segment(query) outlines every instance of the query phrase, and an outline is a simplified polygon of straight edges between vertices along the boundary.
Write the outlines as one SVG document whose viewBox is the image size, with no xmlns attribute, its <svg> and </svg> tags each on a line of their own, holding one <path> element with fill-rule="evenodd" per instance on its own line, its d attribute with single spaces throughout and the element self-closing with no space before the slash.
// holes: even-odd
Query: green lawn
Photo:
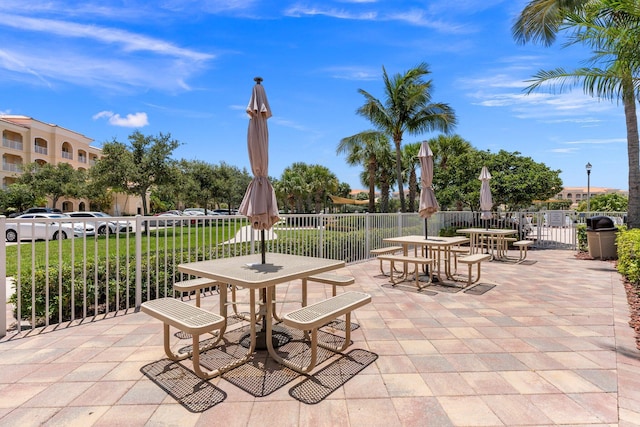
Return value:
<svg viewBox="0 0 640 427">
<path fill-rule="evenodd" d="M 19 265 L 23 268 L 31 266 L 34 259 L 36 266 L 57 265 L 61 262 L 80 261 L 84 259 L 103 259 L 107 257 L 107 253 L 113 256 L 133 256 L 136 252 L 135 243 L 135 233 L 117 235 L 89 237 L 85 239 L 73 239 L 49 241 L 25 242 L 18 245 L 6 246 L 6 276 L 15 276 Z M 222 221 L 210 226 L 163 228 L 152 229 L 147 232 L 143 231 L 141 243 L 142 253 L 180 250 L 199 249 L 213 247 L 232 238 L 241 227 L 247 223 L 236 221 Z"/>
</svg>

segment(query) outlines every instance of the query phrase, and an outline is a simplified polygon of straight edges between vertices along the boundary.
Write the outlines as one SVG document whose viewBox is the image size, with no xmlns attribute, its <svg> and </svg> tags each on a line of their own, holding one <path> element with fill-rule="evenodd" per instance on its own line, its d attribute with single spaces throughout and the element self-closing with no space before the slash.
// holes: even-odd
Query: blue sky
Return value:
<svg viewBox="0 0 640 427">
<path fill-rule="evenodd" d="M 1 0 L 0 5 L 0 114 L 20 114 L 70 129 L 92 138 L 96 147 L 114 139 L 124 142 L 135 129 L 149 136 L 167 132 L 183 144 L 174 152 L 175 158 L 195 159 L 217 164 L 222 161 L 250 171 L 246 146 L 247 116 L 244 111 L 249 100 L 254 77 L 261 75 L 274 116 L 269 120 L 270 142 L 269 175 L 279 177 L 285 168 L 295 162 L 324 165 L 353 188 L 365 188 L 359 181 L 360 168 L 349 167 L 335 151 L 340 139 L 371 128 L 369 122 L 354 113 L 364 100 L 358 88 L 383 99 L 382 66 L 391 74 L 402 73 L 424 61 L 430 66 L 434 101 L 447 103 L 455 110 L 459 124 L 454 131 L 479 149 L 517 151 L 553 169 L 560 169 L 565 186 L 586 186 L 585 163 L 592 163 L 591 186 L 628 189 L 626 137 L 622 105 L 585 96 L 579 88 L 558 95 L 544 92 L 524 95 L 527 80 L 540 69 L 573 68 L 584 65 L 589 53 L 576 47 L 517 45 L 511 35 L 511 24 L 527 2 L 523 0 L 217 0 L 113 0 Z M 405 144 L 435 137 L 437 133 L 404 136 Z"/>
</svg>

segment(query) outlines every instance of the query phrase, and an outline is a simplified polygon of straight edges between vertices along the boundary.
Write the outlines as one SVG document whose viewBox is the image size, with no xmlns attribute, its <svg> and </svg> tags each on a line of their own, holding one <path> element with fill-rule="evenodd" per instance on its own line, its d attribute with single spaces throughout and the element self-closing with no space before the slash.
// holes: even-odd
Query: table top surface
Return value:
<svg viewBox="0 0 640 427">
<path fill-rule="evenodd" d="M 456 232 L 466 234 L 482 234 L 503 235 L 507 235 L 514 234 L 519 231 L 515 229 L 491 229 L 479 227 L 480 228 L 474 228 L 458 229 Z"/>
<path fill-rule="evenodd" d="M 429 246 L 452 246 L 465 243 L 469 241 L 468 237 L 460 236 L 445 237 L 443 236 L 428 236 L 425 240 L 425 236 L 415 235 L 408 235 L 406 236 L 402 236 L 382 239 L 384 241 L 389 243 L 404 244 L 417 244 Z"/>
<path fill-rule="evenodd" d="M 286 282 L 337 269 L 345 266 L 345 262 L 340 260 L 275 253 L 266 253 L 265 258 L 267 263 L 261 264 L 261 254 L 249 255 L 186 263 L 181 264 L 177 267 L 180 272 L 219 281 L 224 283 L 253 288 L 262 288 Z"/>
</svg>

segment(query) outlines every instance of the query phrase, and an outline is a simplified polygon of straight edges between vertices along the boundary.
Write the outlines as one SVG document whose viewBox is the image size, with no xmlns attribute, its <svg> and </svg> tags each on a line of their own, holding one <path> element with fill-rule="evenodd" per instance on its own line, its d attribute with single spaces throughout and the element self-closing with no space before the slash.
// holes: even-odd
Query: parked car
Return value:
<svg viewBox="0 0 640 427">
<path fill-rule="evenodd" d="M 40 207 L 33 207 L 21 212 L 14 213 L 8 216 L 11 218 L 16 217 L 17 217 L 21 215 L 28 214 L 43 213 L 47 213 L 62 214 L 61 210 L 56 208 Z"/>
<path fill-rule="evenodd" d="M 221 215 L 238 215 L 238 210 L 236 209 L 216 209 L 212 211 L 214 212 Z"/>
<path fill-rule="evenodd" d="M 206 209 L 202 208 L 186 208 L 181 212 L 185 215 L 203 216 L 205 215 L 209 216 L 210 215 L 220 215 L 219 213 L 213 210 Z"/>
<path fill-rule="evenodd" d="M 154 217 L 159 217 L 156 219 L 145 221 L 145 225 L 152 227 L 180 226 L 180 224 L 187 225 L 189 220 L 185 219 L 179 219 L 182 215 L 181 211 L 176 210 L 172 210 L 154 214 Z"/>
<path fill-rule="evenodd" d="M 14 218 L 17 221 L 7 221 L 5 237 L 8 242 L 15 242 L 23 240 L 50 240 L 65 239 L 75 237 L 91 236 L 95 235 L 95 227 L 91 224 L 73 223 L 68 215 L 51 213 L 37 213 L 33 214 L 24 214 Z M 55 219 L 55 221 L 44 221 L 47 219 Z"/>
<path fill-rule="evenodd" d="M 110 234 L 131 232 L 133 229 L 132 221 L 118 220 L 114 220 L 112 216 L 104 212 L 86 211 L 79 211 L 77 212 L 70 212 L 66 214 L 73 218 L 96 218 L 101 220 L 95 220 L 87 221 L 88 224 L 92 224 L 96 229 L 98 234 L 103 235 L 107 233 L 107 229 Z"/>
</svg>

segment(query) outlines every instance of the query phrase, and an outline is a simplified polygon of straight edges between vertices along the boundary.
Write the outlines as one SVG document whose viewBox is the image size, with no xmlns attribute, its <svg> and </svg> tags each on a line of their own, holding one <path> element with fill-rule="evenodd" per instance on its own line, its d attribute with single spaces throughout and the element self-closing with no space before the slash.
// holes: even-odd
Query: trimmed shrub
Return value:
<svg viewBox="0 0 640 427">
<path fill-rule="evenodd" d="M 631 230 L 622 230 L 618 232 L 616 241 L 617 247 L 618 259 L 617 268 L 619 273 L 626 277 L 629 282 L 637 287 L 640 287 L 640 229 L 633 229 Z"/>
</svg>

